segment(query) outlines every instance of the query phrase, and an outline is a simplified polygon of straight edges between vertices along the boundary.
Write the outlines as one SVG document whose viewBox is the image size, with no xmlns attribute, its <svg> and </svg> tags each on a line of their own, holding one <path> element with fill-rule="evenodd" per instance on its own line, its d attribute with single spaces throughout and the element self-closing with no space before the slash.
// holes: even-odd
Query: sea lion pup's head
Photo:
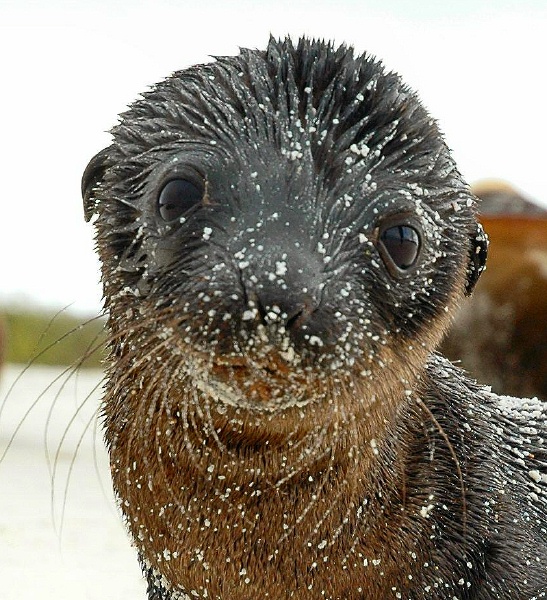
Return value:
<svg viewBox="0 0 547 600">
<path fill-rule="evenodd" d="M 112 133 L 114 142 L 91 161 L 82 180 L 86 218 L 96 217 L 97 238 L 111 338 L 111 374 L 106 402 L 107 426 L 118 430 L 135 410 L 143 419 L 158 411 L 172 415 L 190 411 L 200 422 L 207 421 L 219 444 L 255 444 L 350 417 L 396 401 L 420 377 L 427 355 L 435 349 L 459 300 L 472 288 L 480 272 L 484 243 L 476 224 L 474 198 L 461 177 L 435 123 L 409 88 L 369 55 L 355 56 L 351 48 L 302 39 L 297 43 L 271 40 L 266 51 L 242 50 L 239 56 L 217 58 L 213 63 L 182 70 L 154 87 L 124 113 Z"/>
</svg>

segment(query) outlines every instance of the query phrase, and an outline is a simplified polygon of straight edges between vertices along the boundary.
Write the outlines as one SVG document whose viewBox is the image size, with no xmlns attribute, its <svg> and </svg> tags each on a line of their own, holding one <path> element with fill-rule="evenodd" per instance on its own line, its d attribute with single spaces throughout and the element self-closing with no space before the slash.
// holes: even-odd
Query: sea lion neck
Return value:
<svg viewBox="0 0 547 600">
<path fill-rule="evenodd" d="M 367 439 L 366 415 L 355 412 L 351 421 L 329 422 L 305 436 L 279 439 L 276 444 L 256 441 L 252 448 L 248 429 L 241 429 L 240 445 L 225 446 L 222 432 L 208 419 L 206 407 L 167 420 L 159 411 L 149 412 L 146 427 L 134 420 L 139 410 L 128 410 L 129 420 L 117 434 L 110 449 L 113 478 L 127 521 L 148 568 L 167 577 L 172 590 L 208 592 L 213 597 L 250 598 L 266 580 L 278 591 L 283 581 L 300 599 L 313 599 L 318 588 L 332 591 L 347 589 L 347 598 L 360 597 L 350 579 L 329 584 L 330 568 L 358 570 L 363 584 L 386 594 L 388 582 L 399 585 L 399 580 L 385 574 L 379 584 L 369 566 L 378 560 L 387 573 L 395 570 L 385 539 L 384 523 L 389 518 L 396 529 L 405 501 L 405 462 L 398 459 L 398 446 L 410 444 L 404 427 L 395 423 L 415 422 L 408 418 L 413 409 L 400 405 L 384 434 L 377 415 L 373 416 L 376 437 Z M 413 536 L 404 536 L 403 546 L 408 559 L 415 550 Z M 302 587 L 294 579 L 294 556 L 300 564 L 298 571 L 307 583 Z"/>
</svg>

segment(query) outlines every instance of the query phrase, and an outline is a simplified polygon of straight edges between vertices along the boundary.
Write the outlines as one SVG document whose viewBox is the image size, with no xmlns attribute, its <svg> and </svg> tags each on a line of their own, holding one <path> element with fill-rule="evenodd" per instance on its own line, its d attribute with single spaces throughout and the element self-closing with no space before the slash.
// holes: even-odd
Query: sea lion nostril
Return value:
<svg viewBox="0 0 547 600">
<path fill-rule="evenodd" d="M 257 301 L 259 313 L 263 322 L 267 324 L 274 324 L 283 325 L 287 331 L 296 331 L 302 328 L 316 307 L 316 303 L 312 297 L 308 295 L 292 295 L 287 291 L 281 289 L 277 290 L 264 290 L 257 294 Z"/>
<path fill-rule="evenodd" d="M 295 314 L 288 318 L 285 326 L 288 330 L 300 328 L 305 322 L 312 311 L 308 306 L 304 306 L 298 310 Z"/>
</svg>

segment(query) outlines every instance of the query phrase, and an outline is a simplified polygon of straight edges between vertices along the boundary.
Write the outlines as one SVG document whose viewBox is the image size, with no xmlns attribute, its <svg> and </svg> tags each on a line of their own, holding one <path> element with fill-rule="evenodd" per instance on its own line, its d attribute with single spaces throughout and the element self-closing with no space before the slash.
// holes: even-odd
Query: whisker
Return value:
<svg viewBox="0 0 547 600">
<path fill-rule="evenodd" d="M 2 463 L 15 439 L 29 416 L 39 403 L 60 379 L 73 371 L 73 366 L 67 367 L 48 384 L 26 410 L 13 431 L 8 441 L 6 448 L 0 457 L 0 464 Z M 10 386 L 8 393 L 12 391 L 22 375 L 22 372 L 17 378 L 15 383 Z M 24 371 L 25 373 L 30 367 L 28 364 Z"/>
<path fill-rule="evenodd" d="M 137 438 L 142 431 L 146 431 L 149 425 L 147 421 L 152 419 L 152 416 L 156 411 L 161 393 L 166 393 L 162 390 L 162 386 L 156 386 L 157 382 L 161 380 L 164 372 L 168 372 L 170 366 L 169 361 L 165 361 L 155 374 L 148 384 L 156 389 L 153 394 L 148 396 L 149 402 L 140 401 L 133 421 L 133 427 L 128 438 L 125 459 L 125 465 L 130 465 L 130 458 L 133 454 L 133 448 Z M 121 388 L 126 382 L 131 390 L 131 384 L 135 384 L 131 379 L 131 375 L 134 374 L 130 370 L 122 377 Z M 154 350 L 157 350 L 165 345 L 166 341 L 162 341 Z M 151 354 L 144 354 L 141 363 L 145 361 L 147 357 L 153 356 L 152 352 Z M 130 475 L 125 472 L 126 481 Z M 142 444 L 142 439 L 136 444 L 138 445 Z M 141 454 L 145 453 L 137 452 L 137 455 Z"/>
<path fill-rule="evenodd" d="M 80 358 L 62 372 L 60 376 L 54 379 L 52 383 L 45 388 L 44 393 L 51 389 L 52 385 L 58 382 L 63 376 L 64 378 L 59 388 L 58 387 L 53 400 L 49 408 L 46 418 L 43 436 L 45 453 L 47 466 L 50 478 L 52 474 L 52 468 L 51 464 L 48 439 L 49 439 L 49 432 L 52 419 L 55 408 L 59 400 L 61 395 L 73 376 L 77 375 L 79 370 L 82 366 L 84 358 Z M 91 394 L 99 387 L 103 380 L 102 379 L 88 396 L 84 402 L 85 403 Z"/>
<path fill-rule="evenodd" d="M 459 460 L 453 445 L 444 429 L 425 402 L 421 398 L 417 397 L 415 399 L 417 403 L 427 414 L 435 426 L 438 432 L 445 442 L 455 465 L 460 485 L 460 497 L 462 505 L 463 525 L 463 537 L 466 538 L 467 526 L 467 503 L 465 485 L 463 474 Z"/>
<path fill-rule="evenodd" d="M 51 486 L 51 494 L 52 516 L 54 527 L 56 527 L 54 510 L 55 490 L 55 480 L 60 462 L 59 460 L 63 446 L 70 430 L 86 404 L 103 382 L 99 381 L 79 405 L 66 426 L 56 449 L 50 478 Z M 87 423 L 79 439 L 71 460 L 71 464 L 67 480 L 66 487 L 67 489 L 70 479 L 70 473 L 83 438 L 93 418 L 95 418 L 96 414 L 95 412 Z M 64 515 L 64 507 L 63 512 Z"/>
<path fill-rule="evenodd" d="M 72 335 L 81 330 L 89 324 L 101 319 L 102 315 L 97 315 L 85 321 L 64 334 L 49 344 L 39 352 L 35 353 L 11 384 L 8 389 L 0 405 L 0 424 L 2 421 L 2 417 L 8 402 L 13 394 L 16 387 L 25 375 L 46 353 L 54 348 Z M 82 366 L 89 357 L 102 348 L 102 344 L 98 344 L 91 348 L 59 374 L 39 395 L 36 399 L 24 413 L 9 439 L 6 447 L 0 456 L 0 464 L 1 464 L 24 423 L 43 397 L 47 394 L 58 381 L 68 373 Z M 42 341 L 55 320 L 67 309 L 63 308 L 54 315 L 45 330 L 41 335 L 33 353 L 36 352 Z M 99 337 L 98 333 L 95 340 Z"/>
<path fill-rule="evenodd" d="M 80 436 L 72 454 L 67 474 L 64 488 L 61 515 L 58 532 L 59 539 L 62 538 L 69 489 L 72 473 L 82 444 L 85 436 L 92 422 L 97 420 L 98 411 L 95 411 L 88 420 Z M 52 492 L 51 499 L 52 509 L 54 505 L 54 481 L 53 480 L 51 486 Z M 52 513 L 53 525 L 56 530 L 55 514 L 53 510 Z M 87 400 L 90 396 L 85 399 Z"/>
<path fill-rule="evenodd" d="M 95 416 L 93 423 L 93 435 L 92 452 L 94 468 L 97 482 L 98 481 L 102 496 L 105 499 L 110 499 L 111 495 L 107 490 L 104 484 L 103 475 L 99 467 L 99 457 L 97 453 L 98 443 L 98 435 L 100 419 L 100 406 L 96 409 Z M 108 505 L 112 512 L 112 514 L 116 514 L 111 508 L 110 501 Z M 103 441 L 102 436 L 100 442 L 102 445 Z"/>
</svg>

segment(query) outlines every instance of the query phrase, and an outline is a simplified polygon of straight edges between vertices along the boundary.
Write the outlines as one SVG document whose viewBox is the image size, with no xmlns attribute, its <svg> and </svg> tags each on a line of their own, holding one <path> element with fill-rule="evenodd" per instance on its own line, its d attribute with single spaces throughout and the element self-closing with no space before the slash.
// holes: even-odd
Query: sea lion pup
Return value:
<svg viewBox="0 0 547 600">
<path fill-rule="evenodd" d="M 148 598 L 158 600 L 205 598 L 221 600 L 280 599 L 532 599 L 546 596 L 547 431 L 544 406 L 535 401 L 498 398 L 476 384 L 434 352 L 460 299 L 473 288 L 485 258 L 485 240 L 475 220 L 475 200 L 460 175 L 435 123 L 409 88 L 372 58 L 316 41 L 271 40 L 265 52 L 242 50 L 240 55 L 178 72 L 149 91 L 127 111 L 113 131 L 113 144 L 93 158 L 82 179 L 86 218 L 95 217 L 110 338 L 110 352 L 103 412 L 114 487 L 148 580 Z"/>
</svg>

